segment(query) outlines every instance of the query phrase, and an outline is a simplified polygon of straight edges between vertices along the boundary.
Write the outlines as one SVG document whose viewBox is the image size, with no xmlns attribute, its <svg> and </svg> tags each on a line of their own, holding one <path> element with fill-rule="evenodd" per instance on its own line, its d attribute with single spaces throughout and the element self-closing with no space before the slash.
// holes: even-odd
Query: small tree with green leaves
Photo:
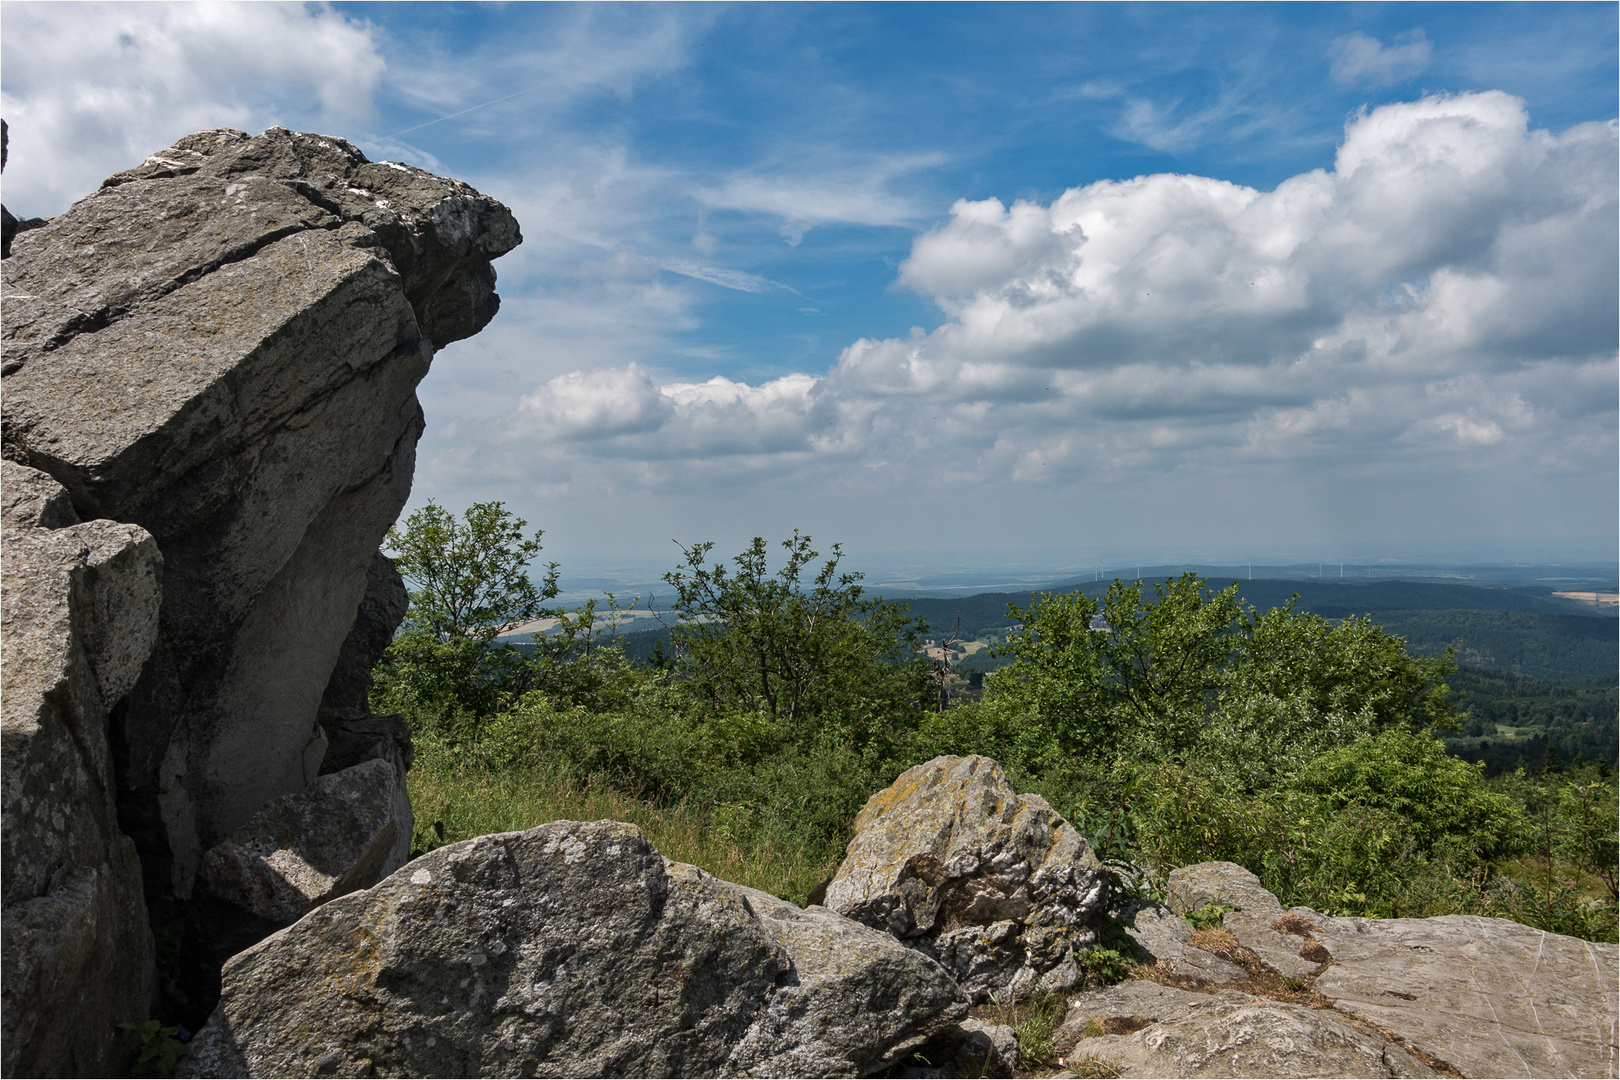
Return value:
<svg viewBox="0 0 1620 1080">
<path fill-rule="evenodd" d="M 1131 749 L 1154 759 L 1183 756 L 1198 740 L 1232 647 L 1230 635 L 1243 611 L 1235 599 L 1236 587 L 1206 596 L 1201 581 L 1191 574 L 1155 587 L 1155 601 L 1144 601 L 1142 583 L 1114 582 L 1100 603 L 1079 592 L 1040 595 L 1026 608 L 1008 607 L 1020 625 L 994 653 L 1013 656 L 1015 662 L 990 678 L 989 712 L 1018 714 L 1033 738 L 1037 732 L 1042 744 L 1036 752 L 1042 768 L 1058 767 L 1065 759 L 1099 757 Z"/>
<path fill-rule="evenodd" d="M 684 565 L 664 577 L 675 590 L 673 609 L 681 619 L 672 636 L 676 652 L 675 668 L 689 691 L 718 711 L 759 713 L 771 717 L 787 737 L 799 742 L 867 743 L 898 723 L 914 723 L 929 695 L 929 668 L 918 649 L 920 626 L 904 614 L 905 607 L 865 596 L 858 572 L 840 572 L 841 548 L 833 544 L 831 556 L 817 567 L 811 537 L 796 533 L 782 544 L 786 563 L 772 574 L 765 541 L 759 537 L 731 563 L 707 562 L 712 543 L 683 548 Z"/>
<path fill-rule="evenodd" d="M 407 586 L 410 601 L 404 623 L 377 667 L 373 693 L 381 707 L 403 710 L 420 720 L 458 725 L 493 715 L 503 698 L 526 691 L 533 677 L 532 667 L 519 650 L 496 639 L 524 623 L 553 614 L 545 605 L 558 594 L 558 566 L 552 562 L 538 585 L 527 571 L 541 549 L 541 530 L 526 538 L 527 522 L 506 510 L 501 502 L 473 504 L 459 520 L 432 501 L 407 519 L 403 530 L 390 529 L 386 543 Z"/>
</svg>

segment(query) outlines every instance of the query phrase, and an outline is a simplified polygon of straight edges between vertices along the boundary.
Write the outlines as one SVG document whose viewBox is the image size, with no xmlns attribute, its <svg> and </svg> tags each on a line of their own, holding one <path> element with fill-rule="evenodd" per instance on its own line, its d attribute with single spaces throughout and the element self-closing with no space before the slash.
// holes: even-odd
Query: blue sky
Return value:
<svg viewBox="0 0 1620 1080">
<path fill-rule="evenodd" d="M 738 6 L 6 4 L 0 7 L 4 110 L 13 135 L 4 199 L 19 214 L 55 214 L 102 178 L 201 126 L 290 126 L 346 136 L 376 159 L 404 160 L 463 178 L 514 207 L 527 241 L 499 264 L 504 310 L 485 333 L 442 352 L 421 392 L 428 419 L 413 504 L 501 499 L 547 532 L 547 553 L 568 565 L 669 559 L 672 538 L 731 547 L 798 528 L 860 552 L 1054 551 L 1076 566 L 1137 549 L 1188 558 L 1485 548 L 1613 552 L 1616 529 L 1617 17 L 1614 5 L 752 5 Z"/>
</svg>

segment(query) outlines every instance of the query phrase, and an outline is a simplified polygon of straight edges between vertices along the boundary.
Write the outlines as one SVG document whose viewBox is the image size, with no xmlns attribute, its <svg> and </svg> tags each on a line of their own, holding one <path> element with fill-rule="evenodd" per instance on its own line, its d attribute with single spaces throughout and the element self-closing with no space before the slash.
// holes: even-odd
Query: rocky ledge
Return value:
<svg viewBox="0 0 1620 1080">
<path fill-rule="evenodd" d="M 1467 916 L 1403 919 L 1334 918 L 1303 907 L 1285 909 L 1251 872 L 1232 863 L 1214 862 L 1178 869 L 1169 878 L 1168 904 L 1135 903 L 1122 910 L 1147 979 L 1074 996 L 1056 1040 L 1071 1064 L 1111 1075 L 1153 1077 L 1303 1077 L 1332 1076 L 1613 1077 L 1620 1068 L 1616 1042 L 1620 948 L 1532 929 L 1509 920 Z M 1225 909 L 1219 925 L 1197 930 L 1183 916 Z"/>
</svg>

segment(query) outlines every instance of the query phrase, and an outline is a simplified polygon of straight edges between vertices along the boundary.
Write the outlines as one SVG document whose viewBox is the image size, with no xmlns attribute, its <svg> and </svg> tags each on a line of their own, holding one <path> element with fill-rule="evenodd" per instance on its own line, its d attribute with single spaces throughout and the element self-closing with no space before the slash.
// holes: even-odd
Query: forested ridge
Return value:
<svg viewBox="0 0 1620 1080">
<path fill-rule="evenodd" d="M 906 768 L 942 754 L 985 754 L 1001 762 L 1018 789 L 1042 794 L 1142 889 L 1178 865 L 1223 858 L 1249 867 L 1286 902 L 1357 915 L 1493 914 L 1588 938 L 1615 940 L 1616 774 L 1586 735 L 1614 721 L 1612 682 L 1549 692 L 1541 681 L 1458 668 L 1453 654 L 1421 655 L 1372 615 L 1312 612 L 1293 599 L 1265 609 L 1195 575 L 1056 592 L 897 602 L 869 594 L 836 545 L 821 551 L 803 534 L 726 557 L 695 543 L 665 578 L 664 630 L 618 636 L 613 611 L 626 597 L 558 611 L 554 566 L 539 586 L 512 571 L 535 556 L 541 540 L 494 503 L 457 520 L 431 504 L 391 536 L 391 549 L 412 593 L 407 619 L 374 673 L 373 708 L 409 716 L 419 748 L 411 786 L 419 823 L 415 849 L 561 817 L 634 819 L 666 854 L 799 902 L 837 865 L 859 806 Z M 1543 750 L 1487 772 L 1457 755 L 1486 737 Z M 545 615 L 552 632 L 513 643 L 511 630 Z M 1513 618 L 1569 618 L 1612 629 L 1615 620 L 1521 610 Z"/>
</svg>

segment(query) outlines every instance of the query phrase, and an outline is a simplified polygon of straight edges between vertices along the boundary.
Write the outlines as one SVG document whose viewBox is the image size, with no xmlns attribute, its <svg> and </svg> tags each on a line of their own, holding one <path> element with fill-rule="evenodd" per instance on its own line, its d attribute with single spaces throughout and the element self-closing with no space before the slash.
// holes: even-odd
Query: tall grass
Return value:
<svg viewBox="0 0 1620 1080">
<path fill-rule="evenodd" d="M 409 790 L 417 821 L 413 855 L 447 844 L 489 833 L 520 831 L 556 820 L 613 820 L 637 824 L 662 856 L 675 861 L 693 864 L 717 877 L 803 904 L 810 891 L 834 872 L 843 852 L 789 840 L 736 827 L 724 807 L 699 807 L 685 801 L 667 807 L 618 789 L 600 776 L 576 776 L 561 768 L 521 765 L 490 769 L 487 763 L 430 742 L 423 746 L 409 775 Z"/>
</svg>

